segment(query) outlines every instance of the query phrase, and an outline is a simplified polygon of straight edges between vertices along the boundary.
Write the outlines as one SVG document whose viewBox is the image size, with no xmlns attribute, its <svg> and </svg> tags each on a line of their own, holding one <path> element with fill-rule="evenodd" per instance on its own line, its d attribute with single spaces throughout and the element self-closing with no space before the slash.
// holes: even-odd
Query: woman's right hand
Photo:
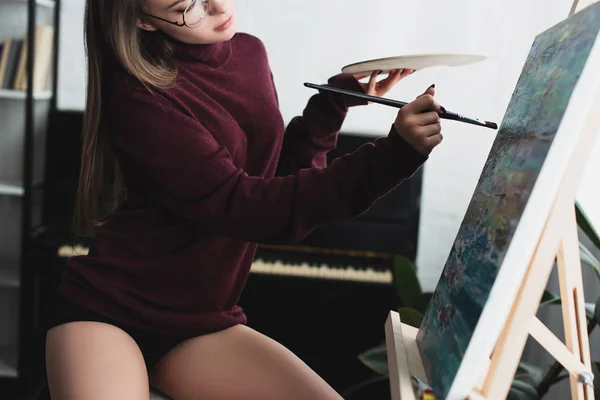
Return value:
<svg viewBox="0 0 600 400">
<path fill-rule="evenodd" d="M 433 84 L 427 91 L 412 102 L 400 109 L 395 120 L 394 125 L 397 132 L 402 138 L 419 152 L 424 155 L 429 155 L 434 148 L 442 142 L 443 138 L 441 131 L 440 116 L 441 108 L 434 98 L 435 90 Z"/>
</svg>

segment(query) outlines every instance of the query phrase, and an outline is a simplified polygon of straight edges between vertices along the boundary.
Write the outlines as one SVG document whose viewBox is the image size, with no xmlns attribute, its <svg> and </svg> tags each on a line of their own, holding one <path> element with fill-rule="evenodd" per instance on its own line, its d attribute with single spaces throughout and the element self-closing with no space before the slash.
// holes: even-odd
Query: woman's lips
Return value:
<svg viewBox="0 0 600 400">
<path fill-rule="evenodd" d="M 227 29 L 230 26 L 233 19 L 233 13 L 223 24 L 215 28 L 215 30 L 220 31 Z"/>
</svg>

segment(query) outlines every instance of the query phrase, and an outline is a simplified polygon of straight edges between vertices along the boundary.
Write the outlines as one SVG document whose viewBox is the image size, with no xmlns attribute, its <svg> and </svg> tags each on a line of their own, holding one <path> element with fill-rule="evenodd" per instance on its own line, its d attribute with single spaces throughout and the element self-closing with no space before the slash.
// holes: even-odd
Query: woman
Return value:
<svg viewBox="0 0 600 400">
<path fill-rule="evenodd" d="M 87 105 L 83 136 L 82 165 L 76 213 L 78 232 L 94 236 L 89 255 L 71 258 L 59 289 L 58 318 L 47 334 L 47 372 L 53 400 L 93 398 L 108 399 L 147 400 L 150 384 L 174 399 L 340 399 L 339 395 L 289 350 L 246 326 L 246 317 L 237 303 L 259 243 L 296 243 L 316 227 L 327 222 L 357 216 L 417 170 L 442 140 L 438 105 L 433 98 L 433 87 L 399 112 L 388 135 L 326 166 L 326 153 L 332 149 L 349 107 L 366 103 L 322 92 L 311 97 L 303 114 L 284 127 L 264 46 L 256 37 L 236 32 L 235 2 L 210 0 L 88 0 L 86 11 L 86 40 L 89 72 Z M 366 86 L 356 78 L 342 73 L 328 80 L 331 85 L 381 96 L 411 71 L 395 71 L 378 84 L 374 73 Z"/>
</svg>

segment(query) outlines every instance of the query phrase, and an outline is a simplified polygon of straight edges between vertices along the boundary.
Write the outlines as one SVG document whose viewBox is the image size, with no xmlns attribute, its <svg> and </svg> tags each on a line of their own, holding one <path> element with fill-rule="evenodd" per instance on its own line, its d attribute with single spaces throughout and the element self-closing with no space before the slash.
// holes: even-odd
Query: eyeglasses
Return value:
<svg viewBox="0 0 600 400">
<path fill-rule="evenodd" d="M 177 21 L 170 21 L 160 17 L 145 13 L 143 14 L 160 20 L 181 27 L 186 26 L 189 28 L 195 28 L 201 25 L 205 18 L 206 17 L 209 5 L 209 0 L 192 0 L 182 13 L 183 21 L 182 23 Z"/>
</svg>

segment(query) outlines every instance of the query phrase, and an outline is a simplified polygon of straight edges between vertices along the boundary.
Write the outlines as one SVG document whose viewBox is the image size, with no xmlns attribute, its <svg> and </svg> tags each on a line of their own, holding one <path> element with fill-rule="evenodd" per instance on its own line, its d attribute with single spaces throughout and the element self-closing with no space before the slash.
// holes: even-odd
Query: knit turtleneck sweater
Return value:
<svg viewBox="0 0 600 400">
<path fill-rule="evenodd" d="M 105 224 L 97 229 L 89 255 L 70 257 L 59 291 L 63 296 L 126 325 L 174 337 L 188 337 L 213 332 L 246 322 L 245 314 L 237 304 L 254 258 L 257 244 L 297 243 L 316 227 L 331 221 L 355 217 L 367 210 L 373 203 L 415 172 L 426 159 L 403 140 L 392 128 L 390 134 L 326 165 L 326 153 L 335 147 L 338 133 L 350 107 L 365 103 L 335 94 L 319 93 L 310 98 L 304 111 L 286 126 L 281 115 L 265 48 L 260 40 L 250 35 L 238 33 L 230 41 L 205 45 L 176 43 L 175 57 L 178 73 L 175 86 L 167 89 L 148 88 L 122 70 L 110 71 L 107 77 L 102 118 L 108 131 L 109 141 L 122 169 L 127 187 L 127 199 Z M 360 84 L 350 75 L 340 74 L 329 79 L 328 84 L 349 90 L 362 91 Z"/>
</svg>

